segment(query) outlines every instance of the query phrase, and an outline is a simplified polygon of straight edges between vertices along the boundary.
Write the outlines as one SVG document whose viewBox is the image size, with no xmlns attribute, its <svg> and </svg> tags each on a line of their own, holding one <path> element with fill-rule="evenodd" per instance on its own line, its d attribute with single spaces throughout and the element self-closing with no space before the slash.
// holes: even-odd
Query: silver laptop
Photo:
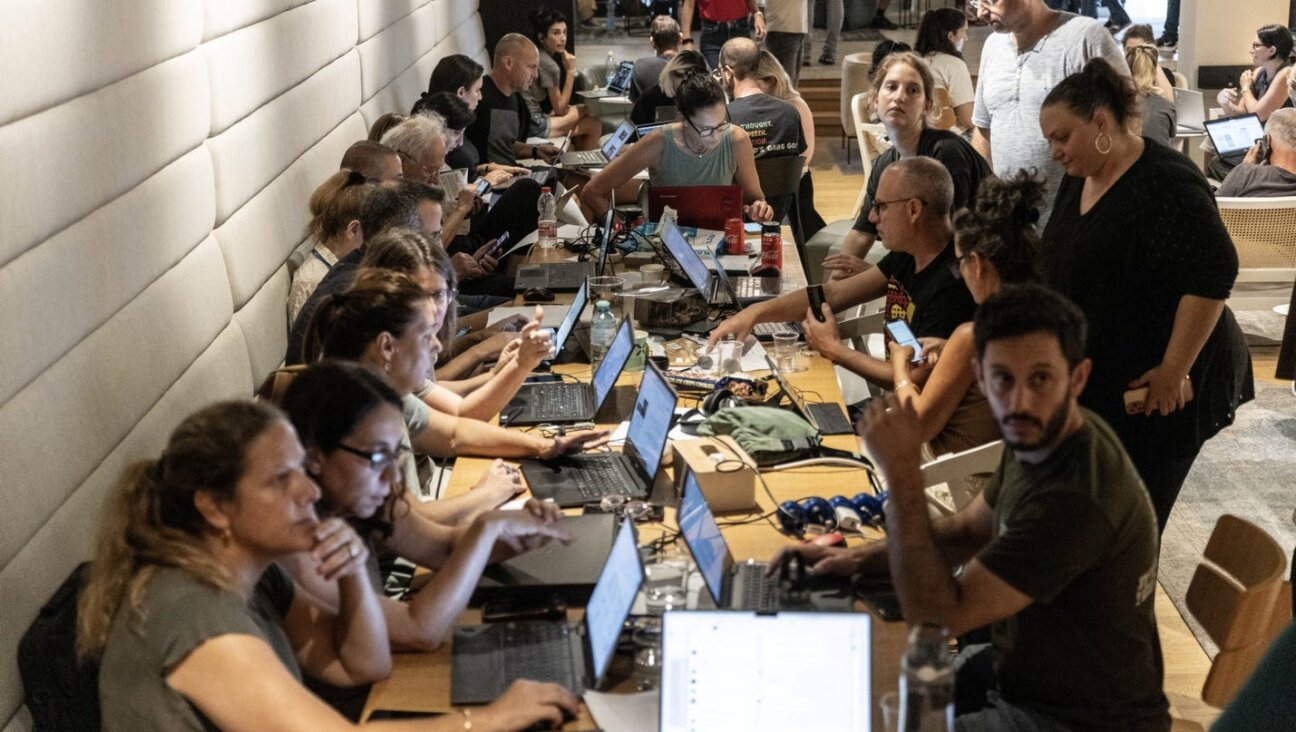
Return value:
<svg viewBox="0 0 1296 732">
<path fill-rule="evenodd" d="M 608 84 L 607 89 L 599 90 L 582 91 L 578 94 L 587 99 L 595 99 L 624 96 L 629 87 L 633 73 L 634 62 L 629 60 L 620 62 L 613 78 Z"/>
<path fill-rule="evenodd" d="M 1205 129 L 1205 110 L 1202 92 L 1195 90 L 1174 88 L 1174 103 L 1177 126 L 1180 132 L 1201 134 Z"/>
<path fill-rule="evenodd" d="M 784 732 L 788 730 L 813 730 L 817 732 L 871 732 L 873 705 L 871 669 L 871 617 L 866 613 L 780 613 L 772 615 L 730 611 L 669 611 L 663 617 L 663 646 L 658 729 L 662 732 L 693 732 L 697 730 L 741 730 L 745 732 Z"/>
<path fill-rule="evenodd" d="M 569 167 L 601 167 L 605 166 L 615 159 L 629 140 L 635 133 L 635 126 L 629 119 L 623 121 L 599 150 L 577 151 L 563 153 L 559 161 L 563 165 Z"/>
<path fill-rule="evenodd" d="M 659 228 L 659 234 L 666 249 L 676 261 L 690 282 L 710 304 L 722 305 L 731 303 L 737 307 L 778 297 L 781 292 L 781 281 L 779 277 L 742 277 L 729 279 L 721 266 L 715 274 L 706 265 L 699 254 L 694 250 L 676 226 L 668 221 Z"/>
</svg>

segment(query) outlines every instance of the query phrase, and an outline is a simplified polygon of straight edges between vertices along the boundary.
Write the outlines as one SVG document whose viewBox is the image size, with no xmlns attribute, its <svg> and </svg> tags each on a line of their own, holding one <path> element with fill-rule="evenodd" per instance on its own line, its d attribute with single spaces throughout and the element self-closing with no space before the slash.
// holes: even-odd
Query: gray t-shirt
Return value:
<svg viewBox="0 0 1296 732">
<path fill-rule="evenodd" d="M 1141 98 L 1142 121 L 1141 136 L 1169 147 L 1177 131 L 1176 112 L 1173 104 L 1154 92 Z"/>
<path fill-rule="evenodd" d="M 1296 196 L 1296 174 L 1277 166 L 1266 164 L 1261 165 L 1244 163 L 1237 166 L 1229 173 L 1216 193 L 1216 197 L 1279 197 Z"/>
<path fill-rule="evenodd" d="M 252 636 L 266 641 L 291 674 L 301 680 L 300 669 L 282 623 L 294 596 L 293 581 L 276 565 L 271 565 L 263 575 L 250 599 L 208 585 L 186 571 L 173 568 L 159 569 L 145 589 L 140 616 L 124 605 L 113 620 L 98 676 L 103 731 L 138 732 L 152 730 L 213 730 L 218 729 L 197 708 L 167 684 L 166 677 L 186 657 L 210 638 L 233 634 Z"/>
<path fill-rule="evenodd" d="M 638 58 L 634 63 L 631 81 L 628 91 L 628 97 L 632 102 L 637 100 L 644 91 L 658 84 L 660 74 L 668 60 L 668 56 L 654 56 Z"/>
<path fill-rule="evenodd" d="M 1054 87 L 1066 77 L 1081 70 L 1088 59 L 1102 57 L 1123 73 L 1128 74 L 1128 68 L 1119 47 L 1105 28 L 1094 20 L 1063 12 L 1058 15 L 1057 25 L 1028 49 L 1018 52 L 1013 34 L 1003 32 L 993 33 L 987 38 L 982 51 L 972 122 L 978 127 L 991 130 L 991 160 L 995 174 L 1006 179 L 1022 169 L 1036 169 L 1045 179 L 1045 210 L 1041 212 L 1040 222 L 1047 221 L 1063 171 L 1062 166 L 1051 159 L 1049 145 L 1040 128 L 1039 114 L 1044 99 Z"/>
</svg>

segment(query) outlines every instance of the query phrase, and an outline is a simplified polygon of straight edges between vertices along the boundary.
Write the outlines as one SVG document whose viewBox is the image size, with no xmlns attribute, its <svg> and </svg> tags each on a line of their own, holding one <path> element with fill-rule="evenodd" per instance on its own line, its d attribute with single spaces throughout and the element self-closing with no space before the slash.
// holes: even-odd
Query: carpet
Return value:
<svg viewBox="0 0 1296 732">
<path fill-rule="evenodd" d="M 1296 505 L 1296 398 L 1288 387 L 1258 381 L 1256 399 L 1238 408 L 1235 423 L 1207 442 L 1195 462 L 1173 510 L 1162 540 L 1159 570 L 1161 584 L 1208 655 L 1213 658 L 1217 649 L 1184 605 L 1187 588 L 1219 516 L 1228 513 L 1250 521 L 1270 534 L 1284 549 L 1289 558 L 1296 541 L 1296 526 L 1293 522 L 1293 509 Z"/>
<path fill-rule="evenodd" d="M 1270 309 L 1241 309 L 1233 308 L 1234 315 L 1247 339 L 1249 346 L 1278 346 L 1281 342 L 1286 318 Z"/>
</svg>

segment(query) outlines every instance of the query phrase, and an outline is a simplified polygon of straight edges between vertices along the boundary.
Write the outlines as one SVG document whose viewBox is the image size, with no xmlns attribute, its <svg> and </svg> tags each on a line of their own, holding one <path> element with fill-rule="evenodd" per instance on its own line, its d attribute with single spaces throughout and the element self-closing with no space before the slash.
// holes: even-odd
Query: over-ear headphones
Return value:
<svg viewBox="0 0 1296 732">
<path fill-rule="evenodd" d="M 719 388 L 706 395 L 702 400 L 700 406 L 700 411 L 708 417 L 723 409 L 748 406 L 745 402 L 727 388 Z"/>
</svg>

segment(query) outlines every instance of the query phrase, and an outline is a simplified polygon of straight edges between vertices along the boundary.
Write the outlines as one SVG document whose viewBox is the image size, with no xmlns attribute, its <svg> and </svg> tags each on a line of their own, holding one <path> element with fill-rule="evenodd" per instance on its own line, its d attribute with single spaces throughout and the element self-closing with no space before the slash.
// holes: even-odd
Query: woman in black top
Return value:
<svg viewBox="0 0 1296 732">
<path fill-rule="evenodd" d="M 907 51 L 886 55 L 875 70 L 872 93 L 878 116 L 892 145 L 873 162 L 859 216 L 852 229 L 843 240 L 840 253 L 827 257 L 823 264 L 833 279 L 844 279 L 860 272 L 869 267 L 863 259 L 877 238 L 878 230 L 869 217 L 883 171 L 898 159 L 919 156 L 934 158 L 946 168 L 954 182 L 953 212 L 971 205 L 981 180 L 990 175 L 989 166 L 964 138 L 955 133 L 928 127 L 927 120 L 935 105 L 934 96 L 935 81 L 926 62 L 915 54 Z"/>
<path fill-rule="evenodd" d="M 1119 436 L 1150 493 L 1162 531 L 1185 478 L 1203 442 L 1232 422 L 1237 405 L 1254 397 L 1250 357 L 1238 326 L 1224 304 L 1238 272 L 1238 259 L 1205 180 L 1187 157 L 1130 133 L 1137 102 L 1133 83 L 1099 58 L 1059 84 L 1047 97 L 1041 111 L 1041 127 L 1066 172 L 1043 236 L 1042 263 L 1048 282 L 1083 308 L 1089 323 L 1087 351 L 1094 365 L 1080 402 L 1106 420 Z M 1127 391 L 1146 387 L 1142 408 L 1127 414 Z"/>
</svg>

